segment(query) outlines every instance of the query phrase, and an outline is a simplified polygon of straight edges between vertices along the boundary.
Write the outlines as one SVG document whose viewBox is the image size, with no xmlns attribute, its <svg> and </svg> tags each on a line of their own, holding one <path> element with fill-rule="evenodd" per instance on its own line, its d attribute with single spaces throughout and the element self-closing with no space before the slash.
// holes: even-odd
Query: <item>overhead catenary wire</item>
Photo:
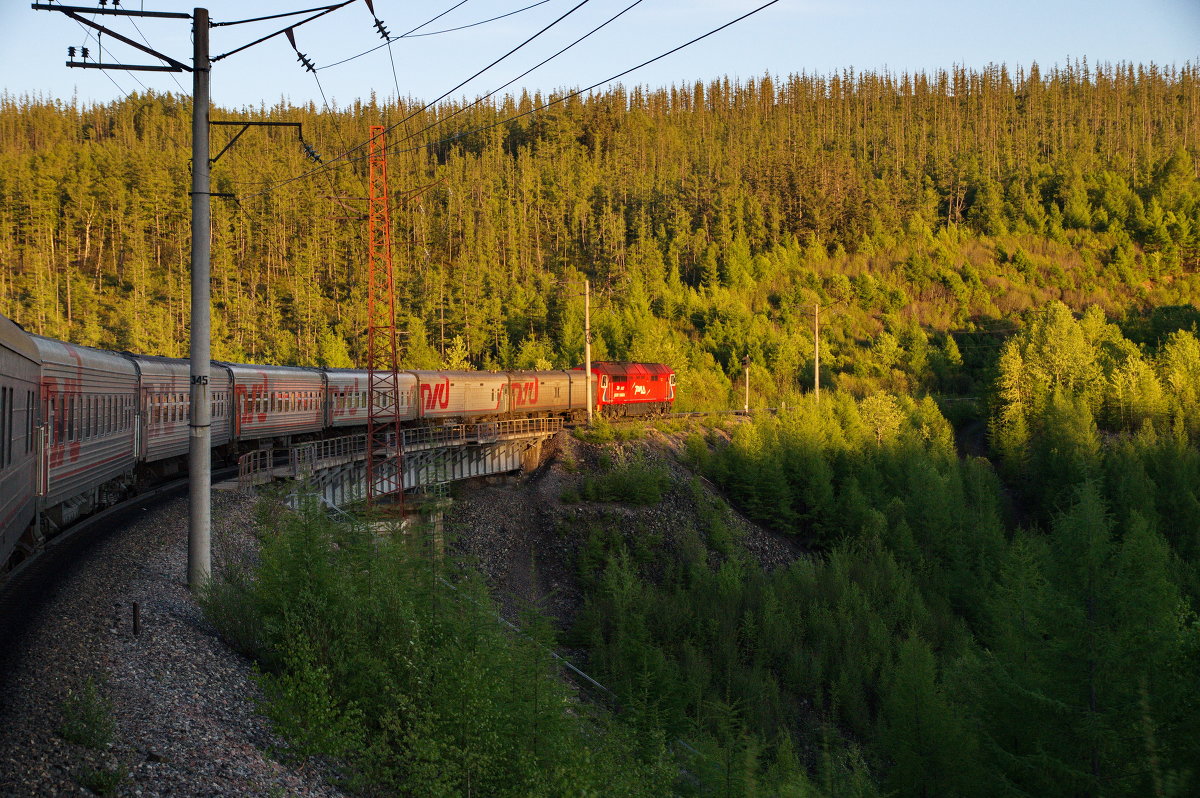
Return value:
<svg viewBox="0 0 1200 798">
<path fill-rule="evenodd" d="M 384 128 L 383 135 L 404 124 L 430 108 L 457 90 L 515 53 L 551 29 L 591 0 L 581 0 L 576 5 L 513 48 L 436 98 L 409 114 L 399 121 Z M 346 160 L 347 156 L 366 147 L 369 141 L 353 147 L 333 158 L 328 163 L 332 164 L 336 162 L 352 163 L 363 159 Z M 310 171 L 273 185 L 283 185 L 317 172 L 317 170 Z M 258 192 L 255 196 L 264 192 Z"/>
<path fill-rule="evenodd" d="M 135 18 L 129 17 L 130 21 L 137 32 L 142 39 L 149 46 L 153 49 L 153 46 L 137 24 Z M 177 86 L 182 94 L 188 94 L 187 90 L 183 87 L 174 73 L 168 73 L 173 81 Z M 131 76 L 134 73 L 130 72 Z"/>
<path fill-rule="evenodd" d="M 240 20 L 221 22 L 211 22 L 209 27 L 216 27 L 229 26 L 268 20 L 281 18 L 289 16 L 293 16 L 316 11 L 323 11 L 336 10 L 347 3 L 343 3 L 298 10 Z"/>
<path fill-rule="evenodd" d="M 640 4 L 643 0 L 635 0 L 633 2 L 589 31 L 545 59 L 521 73 L 504 84 L 481 96 L 471 103 L 457 109 L 420 130 L 402 140 L 403 141 L 432 129 L 442 124 L 488 99 L 580 43 Z"/>
<path fill-rule="evenodd" d="M 307 18 L 236 48 L 223 54 L 211 57 L 210 62 L 214 63 L 235 54 L 280 35 L 284 35 L 298 27 L 313 21 L 357 1 L 355 0 L 344 0 L 344 2 L 325 7 L 317 13 Z"/>
<path fill-rule="evenodd" d="M 354 55 L 324 66 L 318 69 L 328 69 L 339 66 L 374 52 L 396 41 L 408 38 L 414 38 L 438 35 L 463 30 L 507 18 L 547 3 L 552 0 L 540 0 L 524 7 L 493 17 L 457 27 L 422 33 L 417 33 L 421 28 L 462 5 L 468 0 L 464 0 L 448 10 L 406 33 L 391 38 L 386 42 Z"/>
<path fill-rule="evenodd" d="M 570 92 L 522 112 L 442 139 L 434 143 L 448 143 L 468 135 L 493 128 L 539 112 L 621 78 L 718 33 L 776 4 L 780 0 L 769 1 L 725 23 L 662 53 L 588 86 Z M 336 168 L 361 161 L 366 157 L 346 158 L 349 154 L 366 146 L 366 142 L 332 159 L 319 169 L 310 170 L 286 179 L 269 184 L 260 191 L 247 196 L 257 196 L 271 192 L 275 189 L 310 176 L 321 170 Z M 407 150 L 397 150 L 398 153 L 426 147 L 428 143 Z M 443 97 L 455 90 L 451 89 Z M 421 110 L 429 107 L 430 103 Z"/>
<path fill-rule="evenodd" d="M 95 41 L 97 49 L 97 62 L 102 61 L 102 43 L 98 34 L 92 34 L 86 26 L 76 20 L 76 24 L 84 31 L 86 37 L 85 41 Z M 116 82 L 109 73 L 108 69 L 100 70 L 104 73 L 119 91 L 129 97 L 131 93 L 127 91 Z M 141 86 L 143 90 L 148 92 L 149 88 L 131 71 L 126 69 L 125 72 L 136 82 Z M 92 15 L 93 20 L 96 15 Z"/>
</svg>

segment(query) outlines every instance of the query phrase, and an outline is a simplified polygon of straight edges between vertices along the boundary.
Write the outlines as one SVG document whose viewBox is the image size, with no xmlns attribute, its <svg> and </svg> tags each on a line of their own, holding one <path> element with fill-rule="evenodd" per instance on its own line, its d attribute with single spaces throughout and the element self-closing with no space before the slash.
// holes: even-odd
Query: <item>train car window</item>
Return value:
<svg viewBox="0 0 1200 798">
<path fill-rule="evenodd" d="M 76 416 L 78 409 L 77 397 L 72 396 L 67 398 L 67 428 L 65 438 L 68 441 L 74 441 L 77 427 Z"/>
</svg>

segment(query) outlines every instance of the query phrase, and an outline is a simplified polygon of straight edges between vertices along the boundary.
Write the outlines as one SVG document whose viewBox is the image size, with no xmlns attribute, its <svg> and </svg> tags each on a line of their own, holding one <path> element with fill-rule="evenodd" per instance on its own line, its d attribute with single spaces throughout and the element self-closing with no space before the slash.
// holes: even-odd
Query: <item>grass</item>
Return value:
<svg viewBox="0 0 1200 798">
<path fill-rule="evenodd" d="M 63 702 L 62 711 L 63 721 L 59 728 L 59 734 L 68 741 L 95 750 L 102 750 L 111 745 L 115 730 L 115 724 L 112 718 L 112 708 L 110 702 L 102 696 L 94 678 L 89 676 L 82 688 L 69 691 Z"/>
<path fill-rule="evenodd" d="M 114 796 L 118 794 L 118 789 L 128 776 L 127 769 L 123 765 L 119 765 L 114 768 L 95 768 L 85 767 L 78 773 L 77 780 L 81 786 L 101 796 Z"/>
<path fill-rule="evenodd" d="M 578 440 L 595 445 L 610 443 L 614 441 L 626 441 L 639 440 L 645 437 L 646 433 L 645 424 L 638 422 L 624 422 L 615 425 L 603 416 L 597 416 L 590 427 L 582 426 L 574 428 L 573 434 Z"/>
</svg>

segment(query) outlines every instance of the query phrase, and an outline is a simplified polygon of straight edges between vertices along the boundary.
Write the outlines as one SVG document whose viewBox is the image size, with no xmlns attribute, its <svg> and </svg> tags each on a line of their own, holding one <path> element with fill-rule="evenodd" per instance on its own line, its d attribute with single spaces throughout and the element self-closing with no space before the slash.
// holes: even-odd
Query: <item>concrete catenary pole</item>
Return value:
<svg viewBox="0 0 1200 798">
<path fill-rule="evenodd" d="M 191 267 L 190 410 L 188 583 L 192 589 L 198 588 L 208 580 L 211 570 L 211 411 L 209 386 L 211 346 L 210 341 L 210 234 L 209 109 L 210 70 L 209 53 L 209 14 L 206 8 L 195 8 L 193 19 L 194 59 L 193 74 L 192 159 L 191 208 L 192 213 Z"/>
<path fill-rule="evenodd" d="M 585 375 L 585 391 L 587 399 L 587 422 L 590 427 L 593 420 L 592 368 L 591 359 L 590 312 L 590 282 L 585 278 Z"/>
</svg>

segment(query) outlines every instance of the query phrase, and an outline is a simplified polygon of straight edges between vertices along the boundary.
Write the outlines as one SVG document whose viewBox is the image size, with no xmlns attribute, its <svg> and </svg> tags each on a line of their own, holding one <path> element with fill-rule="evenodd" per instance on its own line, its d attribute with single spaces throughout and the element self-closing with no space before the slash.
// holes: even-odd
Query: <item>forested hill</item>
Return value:
<svg viewBox="0 0 1200 798">
<path fill-rule="evenodd" d="M 774 404 L 812 384 L 812 306 L 823 304 L 824 380 L 855 391 L 975 393 L 974 374 L 998 342 L 983 330 L 1011 330 L 1019 313 L 1059 298 L 1077 312 L 1094 303 L 1118 321 L 1194 301 L 1200 221 L 1200 78 L 1197 68 L 1081 64 L 1054 69 L 996 67 L 912 75 L 856 73 L 611 90 L 522 115 L 552 98 L 537 96 L 414 112 L 420 106 L 361 103 L 334 110 L 286 106 L 214 111 L 213 118 L 302 122 L 304 138 L 327 159 L 365 140 L 368 123 L 395 124 L 389 169 L 409 366 L 469 363 L 478 367 L 570 366 L 582 359 L 582 276 L 594 281 L 595 357 L 661 360 L 680 368 L 686 405 L 728 406 L 748 352 L 755 404 Z M 6 94 L 0 101 L 0 310 L 36 332 L 84 343 L 180 356 L 187 346 L 189 100 L 146 93 L 98 106 Z M 365 312 L 365 160 L 313 172 L 292 129 L 248 131 L 214 166 L 214 191 L 238 194 L 238 202 L 215 200 L 213 210 L 214 356 L 228 360 L 347 365 L 361 361 Z M 233 129 L 214 128 L 214 154 Z"/>
<path fill-rule="evenodd" d="M 661 360 L 679 371 L 679 407 L 724 409 L 742 404 L 742 357 L 750 356 L 751 405 L 780 409 L 736 422 L 659 422 L 681 459 L 707 481 L 682 476 L 603 423 L 579 435 L 597 448 L 557 502 L 589 505 L 571 521 L 584 604 L 566 639 L 628 710 L 608 754 L 587 749 L 594 732 L 545 745 L 555 699 L 508 713 L 514 680 L 485 678 L 450 649 L 449 681 L 430 678 L 405 647 L 427 638 L 391 621 L 379 627 L 401 642 L 383 648 L 358 595 L 291 588 L 282 593 L 303 599 L 311 641 L 288 637 L 291 665 L 276 657 L 286 712 L 315 711 L 307 728 L 395 791 L 426 794 L 417 778 L 478 786 L 479 751 L 491 752 L 495 785 L 612 783 L 610 773 L 654 796 L 667 791 L 638 775 L 648 768 L 686 795 L 1196 795 L 1200 757 L 1200 339 L 1200 74 L 1195 67 L 1069 65 L 1048 73 L 1003 67 L 922 75 L 847 74 L 611 91 L 532 111 L 550 98 L 530 97 L 416 113 L 409 105 L 218 110 L 213 118 L 295 121 L 326 160 L 365 140 L 369 123 L 395 124 L 389 165 L 407 366 L 573 366 L 583 358 L 583 278 L 593 281 L 593 357 Z M 187 350 L 189 105 L 175 96 L 142 95 L 96 107 L 5 95 L 0 100 L 0 310 L 33 331 L 88 344 L 179 356 Z M 323 169 L 307 160 L 293 129 L 251 129 L 216 163 L 213 214 L 214 356 L 229 360 L 346 366 L 361 362 L 365 316 L 365 160 Z M 762 568 L 727 521 L 723 498 L 804 555 L 785 567 Z M 651 516 L 679 521 L 681 505 L 697 509 L 673 548 L 610 502 L 647 504 Z M 395 711 L 433 688 L 471 722 L 433 710 Z M 295 585 L 336 583 L 301 546 Z M 389 701 L 375 722 L 333 685 Z M 821 395 L 813 391 L 813 318 L 820 309 Z M 329 640 L 342 633 L 366 644 L 362 658 L 342 657 Z M 679 737 L 699 751 L 690 770 L 667 752 Z M 497 715 L 475 712 L 484 685 L 495 692 Z M 473 678 L 469 702 L 448 688 L 461 673 Z M 486 640 L 487 660 L 527 670 L 525 654 L 494 658 Z M 363 573 L 353 549 L 344 575 Z M 363 747 L 358 725 L 381 735 Z"/>
</svg>

